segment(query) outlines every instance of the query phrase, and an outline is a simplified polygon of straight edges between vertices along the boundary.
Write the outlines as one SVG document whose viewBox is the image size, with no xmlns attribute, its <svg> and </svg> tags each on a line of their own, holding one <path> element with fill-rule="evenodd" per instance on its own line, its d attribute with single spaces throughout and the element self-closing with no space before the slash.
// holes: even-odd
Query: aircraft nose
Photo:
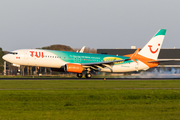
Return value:
<svg viewBox="0 0 180 120">
<path fill-rule="evenodd" d="M 8 55 L 5 55 L 1 58 L 3 58 L 3 60 L 7 61 L 8 59 Z"/>
</svg>

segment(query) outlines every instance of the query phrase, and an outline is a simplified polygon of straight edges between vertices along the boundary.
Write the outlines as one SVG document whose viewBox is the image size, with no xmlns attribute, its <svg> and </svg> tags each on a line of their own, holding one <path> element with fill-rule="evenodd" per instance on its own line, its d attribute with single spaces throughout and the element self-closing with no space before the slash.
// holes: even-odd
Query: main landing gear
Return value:
<svg viewBox="0 0 180 120">
<path fill-rule="evenodd" d="M 89 73 L 86 73 L 85 76 L 87 78 L 91 78 L 93 76 Z"/>
<path fill-rule="evenodd" d="M 77 77 L 80 78 L 82 78 L 83 74 L 81 73 L 77 73 Z"/>
<path fill-rule="evenodd" d="M 86 71 L 85 76 L 87 78 L 91 78 L 92 77 L 91 73 L 87 73 Z M 82 78 L 83 74 L 81 73 L 77 73 L 77 77 L 80 78 Z"/>
</svg>

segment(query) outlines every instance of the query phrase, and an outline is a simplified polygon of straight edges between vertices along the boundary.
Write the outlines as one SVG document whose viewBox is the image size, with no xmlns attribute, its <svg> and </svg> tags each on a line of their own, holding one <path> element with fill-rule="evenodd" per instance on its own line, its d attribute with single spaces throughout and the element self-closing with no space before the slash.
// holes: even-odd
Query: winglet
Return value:
<svg viewBox="0 0 180 120">
<path fill-rule="evenodd" d="M 133 55 L 128 59 L 130 59 L 136 62 L 137 63 L 138 63 L 135 59 L 140 49 L 139 47 L 134 53 L 135 54 L 131 54 Z"/>
<path fill-rule="evenodd" d="M 80 49 L 82 50 L 77 51 L 79 50 L 75 51 L 78 53 L 83 53 L 86 46 L 84 46 Z"/>
<path fill-rule="evenodd" d="M 83 53 L 86 46 L 83 46 L 79 52 L 79 53 Z"/>
</svg>

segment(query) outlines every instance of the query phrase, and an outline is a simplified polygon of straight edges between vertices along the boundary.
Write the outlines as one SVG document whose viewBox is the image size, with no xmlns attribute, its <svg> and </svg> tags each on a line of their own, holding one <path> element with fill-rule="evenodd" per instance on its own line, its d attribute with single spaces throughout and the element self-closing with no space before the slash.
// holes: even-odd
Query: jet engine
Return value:
<svg viewBox="0 0 180 120">
<path fill-rule="evenodd" d="M 78 73 L 82 73 L 83 69 L 83 66 L 79 64 L 75 64 L 69 63 L 67 64 L 65 64 L 64 69 L 65 72 L 69 72 Z"/>
</svg>

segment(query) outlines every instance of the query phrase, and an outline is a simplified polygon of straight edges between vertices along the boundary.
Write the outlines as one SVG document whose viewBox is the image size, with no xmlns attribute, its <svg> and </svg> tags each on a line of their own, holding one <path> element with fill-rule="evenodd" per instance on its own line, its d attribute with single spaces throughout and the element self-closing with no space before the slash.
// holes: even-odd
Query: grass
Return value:
<svg viewBox="0 0 180 120">
<path fill-rule="evenodd" d="M 154 80 L 144 81 L 116 81 L 108 80 L 110 81 L 90 80 L 71 81 L 69 80 L 26 80 L 19 80 L 15 81 L 1 80 L 0 83 L 0 120 L 17 120 L 21 119 L 28 120 L 32 119 L 41 120 L 51 120 L 49 119 L 58 120 L 97 120 L 101 119 L 106 120 L 138 120 L 142 119 L 151 120 L 157 120 L 161 119 L 166 120 L 176 120 L 180 119 L 180 81 L 176 80 L 166 80 L 158 81 Z"/>
<path fill-rule="evenodd" d="M 76 75 L 77 74 L 63 74 L 59 75 L 41 75 L 43 76 L 39 75 L 41 76 L 37 75 L 24 75 L 26 76 L 18 75 L 11 75 L 3 76 L 5 75 L 0 75 L 0 79 L 7 78 L 77 78 Z"/>
</svg>

